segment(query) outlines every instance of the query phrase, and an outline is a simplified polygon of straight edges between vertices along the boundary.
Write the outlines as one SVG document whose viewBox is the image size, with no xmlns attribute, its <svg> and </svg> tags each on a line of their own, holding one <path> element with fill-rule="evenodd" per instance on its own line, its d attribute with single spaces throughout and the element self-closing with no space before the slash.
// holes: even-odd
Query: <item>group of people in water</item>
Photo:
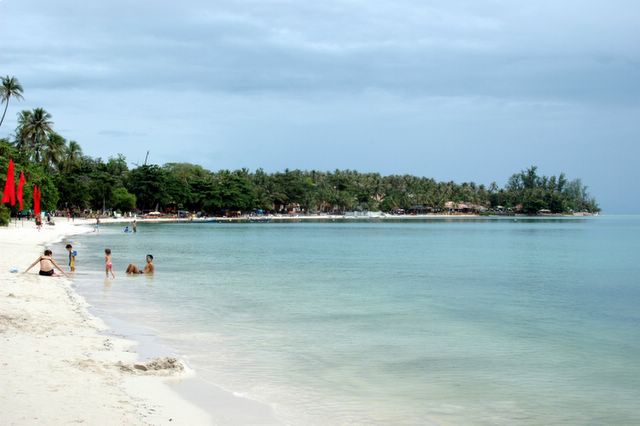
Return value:
<svg viewBox="0 0 640 426">
<path fill-rule="evenodd" d="M 40 267 L 39 275 L 44 276 L 56 276 L 63 275 L 67 277 L 69 276 L 58 264 L 53 258 L 52 250 L 46 248 L 43 255 L 38 257 L 25 271 L 25 273 L 32 269 L 38 262 Z M 129 264 L 125 271 L 128 274 L 153 274 L 155 270 L 153 259 L 153 255 L 147 253 L 146 258 L 146 263 L 144 267 L 140 268 L 134 264 Z M 105 270 L 106 279 L 110 275 L 113 280 L 115 276 L 113 270 L 113 266 L 111 249 L 106 248 L 104 252 Z M 69 268 L 71 272 L 75 272 L 75 260 L 77 253 L 73 248 L 71 244 L 67 244 L 66 248 L 69 254 Z M 60 275 L 55 272 L 56 269 L 60 271 Z"/>
</svg>

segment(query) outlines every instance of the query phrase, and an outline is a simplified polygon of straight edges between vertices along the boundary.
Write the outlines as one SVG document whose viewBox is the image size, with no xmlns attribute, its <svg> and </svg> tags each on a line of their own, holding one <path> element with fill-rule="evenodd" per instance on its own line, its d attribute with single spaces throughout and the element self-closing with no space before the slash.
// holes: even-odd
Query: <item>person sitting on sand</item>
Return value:
<svg viewBox="0 0 640 426">
<path fill-rule="evenodd" d="M 153 274 L 154 272 L 153 255 L 149 254 L 146 257 L 146 264 L 144 269 L 140 270 L 137 266 L 133 264 L 129 264 L 126 270 L 126 274 Z"/>
<path fill-rule="evenodd" d="M 68 276 L 62 269 L 55 261 L 52 257 L 52 251 L 48 249 L 44 251 L 44 255 L 37 258 L 25 271 L 25 273 L 35 266 L 39 261 L 40 267 L 39 275 L 44 276 L 59 276 L 55 272 L 54 267 L 58 269 L 63 275 Z"/>
</svg>

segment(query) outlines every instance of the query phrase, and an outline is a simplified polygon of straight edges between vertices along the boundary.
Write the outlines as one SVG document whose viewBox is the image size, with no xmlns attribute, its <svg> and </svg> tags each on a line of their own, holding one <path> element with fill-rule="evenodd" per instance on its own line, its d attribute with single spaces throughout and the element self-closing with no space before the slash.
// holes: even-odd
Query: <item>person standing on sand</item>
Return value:
<svg viewBox="0 0 640 426">
<path fill-rule="evenodd" d="M 113 270 L 111 251 L 108 247 L 105 250 L 105 273 L 107 278 L 109 277 L 109 273 L 111 273 L 112 279 L 115 279 L 115 276 Z"/>
<path fill-rule="evenodd" d="M 155 269 L 153 262 L 153 255 L 149 254 L 146 257 L 146 264 L 144 269 L 140 270 L 137 266 L 133 264 L 129 264 L 126 270 L 126 274 L 153 274 Z"/>
<path fill-rule="evenodd" d="M 44 276 L 59 276 L 55 272 L 54 267 L 58 269 L 64 276 L 69 277 L 55 261 L 52 257 L 52 250 L 46 249 L 43 256 L 38 257 L 25 271 L 25 274 L 39 262 L 40 266 L 39 275 Z"/>
</svg>

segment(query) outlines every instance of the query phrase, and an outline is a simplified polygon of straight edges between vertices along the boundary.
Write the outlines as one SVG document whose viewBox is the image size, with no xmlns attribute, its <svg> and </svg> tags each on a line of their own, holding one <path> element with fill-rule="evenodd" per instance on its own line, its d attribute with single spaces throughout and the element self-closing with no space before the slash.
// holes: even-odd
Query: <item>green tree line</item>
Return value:
<svg viewBox="0 0 640 426">
<path fill-rule="evenodd" d="M 130 169 L 124 156 L 119 154 L 106 160 L 85 156 L 79 143 L 66 139 L 55 131 L 51 115 L 41 107 L 20 112 L 13 138 L 0 139 L 0 183 L 4 189 L 4 177 L 10 157 L 14 160 L 17 174 L 24 170 L 28 185 L 24 188 L 26 208 L 31 208 L 33 184 L 41 186 L 43 210 L 67 210 L 80 212 L 87 210 L 119 211 L 184 210 L 209 214 L 222 214 L 230 211 L 248 212 L 258 210 L 277 213 L 293 210 L 311 213 L 336 213 L 358 210 L 393 212 L 398 210 L 445 211 L 451 208 L 451 203 L 463 203 L 474 208 L 510 210 L 533 214 L 546 209 L 553 213 L 565 213 L 575 211 L 597 212 L 600 208 L 579 179 L 568 180 L 564 174 L 549 177 L 539 175 L 535 166 L 514 174 L 501 189 L 495 182 L 487 186 L 474 183 L 439 182 L 431 178 L 408 175 L 382 175 L 378 173 L 362 173 L 351 170 L 319 171 L 288 170 L 272 173 L 259 169 L 253 172 L 246 169 L 211 171 L 199 165 L 187 163 L 170 163 L 163 165 L 143 165 Z M 4 77 L 0 97 L 8 106 L 9 98 L 22 99 L 22 88 L 15 78 Z M 16 206 L 12 214 L 18 214 Z"/>
</svg>

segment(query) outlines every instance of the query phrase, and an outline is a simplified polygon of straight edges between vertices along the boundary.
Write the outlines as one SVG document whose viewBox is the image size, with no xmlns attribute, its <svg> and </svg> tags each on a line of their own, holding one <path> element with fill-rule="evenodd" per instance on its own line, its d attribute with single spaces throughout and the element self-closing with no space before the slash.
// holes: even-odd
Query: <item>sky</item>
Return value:
<svg viewBox="0 0 640 426">
<path fill-rule="evenodd" d="M 386 174 L 412 174 L 447 181 L 505 184 L 510 175 L 535 164 L 547 176 L 565 172 L 569 178 L 581 178 L 606 213 L 640 213 L 640 190 L 636 171 L 640 152 L 640 3 L 635 0 L 465 0 L 217 0 L 160 1 L 156 0 L 0 0 L 0 74 L 16 76 L 24 86 L 24 101 L 10 103 L 0 137 L 12 134 L 19 110 L 42 107 L 52 114 L 56 130 L 67 139 L 78 141 L 88 155 L 105 158 L 123 153 L 131 164 L 142 164 L 148 149 L 150 163 L 193 162 L 212 169 L 262 168 L 270 172 L 292 169 L 322 170 L 349 169 Z"/>
</svg>

